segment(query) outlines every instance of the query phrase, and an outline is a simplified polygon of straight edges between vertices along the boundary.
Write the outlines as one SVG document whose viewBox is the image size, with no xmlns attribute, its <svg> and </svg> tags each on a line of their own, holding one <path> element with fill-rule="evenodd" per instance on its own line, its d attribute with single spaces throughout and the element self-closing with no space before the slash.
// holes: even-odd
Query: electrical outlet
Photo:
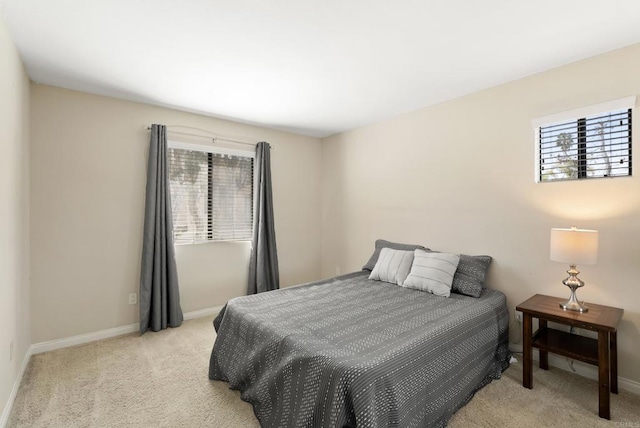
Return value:
<svg viewBox="0 0 640 428">
<path fill-rule="evenodd" d="M 9 347 L 9 361 L 12 361 L 13 359 L 13 355 L 14 343 L 15 342 L 11 341 Z"/>
<path fill-rule="evenodd" d="M 515 311 L 514 317 L 516 322 L 521 323 L 523 322 L 523 315 L 521 311 Z"/>
<path fill-rule="evenodd" d="M 129 305 L 133 305 L 137 304 L 137 293 L 133 293 L 129 294 L 129 302 L 128 300 Z"/>
</svg>

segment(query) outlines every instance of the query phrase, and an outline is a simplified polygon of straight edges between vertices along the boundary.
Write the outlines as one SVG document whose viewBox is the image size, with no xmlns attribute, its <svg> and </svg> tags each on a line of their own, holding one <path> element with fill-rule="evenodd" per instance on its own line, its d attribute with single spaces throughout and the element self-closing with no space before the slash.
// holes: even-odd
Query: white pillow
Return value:
<svg viewBox="0 0 640 428">
<path fill-rule="evenodd" d="M 414 252 L 414 257 L 410 272 L 403 284 L 403 287 L 421 290 L 440 296 L 449 297 L 454 276 L 460 259 L 460 255 L 434 252 L 427 252 L 417 248 Z"/>
<path fill-rule="evenodd" d="M 402 285 L 408 275 L 412 265 L 414 254 L 412 251 L 408 251 L 396 250 L 388 248 L 382 248 L 378 259 L 369 277 L 369 279 L 382 281 Z"/>
</svg>

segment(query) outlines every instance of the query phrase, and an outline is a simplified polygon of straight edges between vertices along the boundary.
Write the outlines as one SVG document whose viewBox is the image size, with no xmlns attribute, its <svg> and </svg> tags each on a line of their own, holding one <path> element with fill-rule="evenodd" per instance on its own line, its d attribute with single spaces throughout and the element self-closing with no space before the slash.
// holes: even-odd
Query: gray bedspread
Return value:
<svg viewBox="0 0 640 428">
<path fill-rule="evenodd" d="M 263 427 L 338 427 L 347 426 L 370 427 L 443 427 L 454 412 L 468 402 L 476 391 L 500 375 L 509 364 L 508 337 L 508 314 L 505 297 L 501 292 L 485 289 L 479 299 L 456 294 L 447 298 L 368 279 L 368 272 L 357 272 L 327 280 L 230 300 L 214 321 L 217 336 L 210 359 L 209 379 L 228 381 L 231 388 L 242 390 L 242 399 L 253 404 L 256 415 Z"/>
</svg>

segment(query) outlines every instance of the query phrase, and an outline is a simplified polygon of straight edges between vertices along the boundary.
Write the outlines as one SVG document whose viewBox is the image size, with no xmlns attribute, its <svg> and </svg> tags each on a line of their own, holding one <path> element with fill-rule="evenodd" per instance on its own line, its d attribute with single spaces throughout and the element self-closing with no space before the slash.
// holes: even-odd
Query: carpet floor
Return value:
<svg viewBox="0 0 640 428">
<path fill-rule="evenodd" d="M 211 316 L 187 321 L 179 328 L 140 336 L 133 334 L 40 354 L 33 356 L 26 370 L 8 422 L 9 427 L 259 427 L 250 404 L 241 401 L 238 391 L 231 391 L 226 383 L 209 380 L 207 376 L 210 351 L 215 338 Z M 521 386 L 522 365 L 516 362 L 496 381 L 479 391 L 470 402 L 456 413 L 449 423 L 449 427 L 615 427 L 640 428 L 640 396 L 623 391 L 611 398 L 612 422 L 597 417 L 597 382 L 555 368 L 545 371 L 534 368 L 534 387 L 531 391 Z"/>
</svg>

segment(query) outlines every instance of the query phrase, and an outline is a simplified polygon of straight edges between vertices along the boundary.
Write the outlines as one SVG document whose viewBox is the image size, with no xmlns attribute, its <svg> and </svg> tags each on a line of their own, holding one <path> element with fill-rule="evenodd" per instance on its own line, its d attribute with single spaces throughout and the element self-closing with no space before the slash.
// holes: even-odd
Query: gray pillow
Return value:
<svg viewBox="0 0 640 428">
<path fill-rule="evenodd" d="M 452 288 L 452 292 L 473 297 L 479 297 L 484 287 L 484 283 L 488 269 L 492 260 L 491 256 L 482 255 L 478 256 L 460 255 L 460 259 L 459 264 L 453 279 Z"/>
<path fill-rule="evenodd" d="M 417 249 L 429 250 L 421 245 L 406 244 L 396 243 L 380 239 L 375 241 L 375 249 L 372 255 L 367 263 L 363 266 L 362 270 L 367 270 L 371 271 L 373 270 L 378 259 L 382 248 L 388 248 L 398 250 L 409 251 L 413 251 Z"/>
<path fill-rule="evenodd" d="M 374 268 L 369 277 L 369 279 L 382 281 L 396 284 L 401 286 L 409 274 L 414 258 L 414 253 L 410 251 L 395 250 L 388 248 L 381 248 L 380 256 Z"/>
<path fill-rule="evenodd" d="M 435 252 L 428 252 L 417 248 L 414 252 L 414 261 L 409 275 L 403 283 L 403 287 L 421 290 L 440 296 L 448 297 L 450 296 L 453 279 L 459 263 L 460 256 L 456 254 L 451 254 Z"/>
</svg>

